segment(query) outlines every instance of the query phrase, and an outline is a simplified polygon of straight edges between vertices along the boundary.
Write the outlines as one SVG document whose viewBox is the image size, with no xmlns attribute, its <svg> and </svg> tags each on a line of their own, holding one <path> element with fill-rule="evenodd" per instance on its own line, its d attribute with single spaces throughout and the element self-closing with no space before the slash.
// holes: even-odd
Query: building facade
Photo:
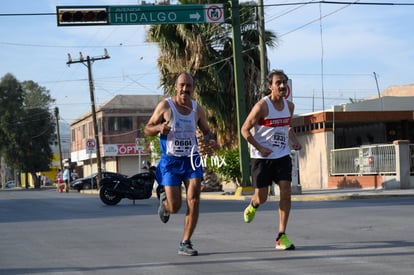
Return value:
<svg viewBox="0 0 414 275">
<path fill-rule="evenodd" d="M 355 147 L 371 144 L 392 144 L 397 140 L 405 140 L 412 144 L 414 143 L 414 85 L 409 85 L 410 96 L 407 92 L 407 87 L 404 87 L 404 96 L 397 96 L 396 87 L 392 88 L 393 96 L 388 96 L 387 91 L 378 98 L 372 98 L 358 102 L 339 105 L 327 110 L 296 116 L 292 119 L 292 125 L 303 147 L 299 154 L 300 183 L 304 189 L 320 189 L 333 188 L 332 184 L 333 180 L 330 174 L 331 156 L 331 150 L 335 149 Z M 374 183 L 364 185 L 364 187 L 376 187 Z M 411 176 L 411 185 L 414 186 L 414 180 Z M 365 181 L 362 177 L 359 181 Z"/>
<path fill-rule="evenodd" d="M 150 152 L 149 147 L 143 132 L 144 127 L 160 99 L 160 95 L 118 95 L 113 98 L 96 109 L 97 126 L 100 149 L 102 170 L 105 171 L 115 172 L 130 176 L 139 172 L 144 163 L 150 162 Z M 95 140 L 93 118 L 91 113 L 87 113 L 79 118 L 71 124 L 71 162 L 76 164 L 81 177 L 87 176 L 97 171 L 97 159 L 96 150 L 93 146 Z"/>
</svg>

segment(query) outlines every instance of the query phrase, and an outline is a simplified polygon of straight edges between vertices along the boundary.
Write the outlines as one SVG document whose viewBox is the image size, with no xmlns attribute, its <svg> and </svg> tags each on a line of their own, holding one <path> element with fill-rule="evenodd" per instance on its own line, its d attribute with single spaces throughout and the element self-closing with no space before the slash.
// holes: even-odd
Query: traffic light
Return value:
<svg viewBox="0 0 414 275">
<path fill-rule="evenodd" d="M 108 6 L 88 6 L 90 7 L 82 6 L 75 6 L 67 7 L 59 6 L 56 7 L 57 21 L 58 26 L 72 26 L 95 25 L 103 25 L 108 24 Z"/>
</svg>

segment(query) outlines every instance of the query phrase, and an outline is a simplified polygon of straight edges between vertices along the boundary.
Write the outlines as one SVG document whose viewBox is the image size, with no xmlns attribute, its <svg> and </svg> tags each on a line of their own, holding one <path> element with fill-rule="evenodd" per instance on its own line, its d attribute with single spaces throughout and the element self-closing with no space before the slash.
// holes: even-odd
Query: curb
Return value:
<svg viewBox="0 0 414 275">
<path fill-rule="evenodd" d="M 355 193 L 347 194 L 296 194 L 298 195 L 293 194 L 291 198 L 292 201 L 325 201 L 344 200 L 367 199 L 383 198 L 398 197 L 414 197 L 414 192 L 405 193 L 401 192 L 402 193 L 391 193 L 387 194 L 382 193 L 364 194 Z M 253 194 L 245 195 L 224 193 L 216 193 L 202 192 L 200 196 L 201 199 L 222 200 L 235 200 L 240 201 L 251 200 Z M 81 190 L 80 193 L 85 194 L 91 194 L 98 195 L 100 191 L 96 190 Z M 269 196 L 267 201 L 278 201 L 280 196 L 276 195 L 274 196 Z M 155 192 L 153 192 L 152 197 L 156 198 L 157 196 Z M 182 195 L 185 197 L 185 194 Z"/>
<path fill-rule="evenodd" d="M 323 201 L 344 200 L 367 199 L 383 198 L 398 197 L 414 197 L 414 194 L 411 193 L 407 194 L 343 194 L 321 195 L 292 195 L 292 201 Z M 203 194 L 202 192 L 201 197 L 203 199 L 230 200 L 251 200 L 252 195 L 229 195 L 224 193 L 222 194 Z M 267 201 L 279 201 L 279 196 L 277 195 L 275 196 L 269 196 Z"/>
<path fill-rule="evenodd" d="M 395 192 L 385 193 L 384 192 L 372 191 L 372 193 L 361 191 L 347 193 L 315 194 L 292 194 L 291 201 L 319 201 L 340 200 L 363 199 L 385 198 L 396 197 L 414 197 L 414 190 L 403 190 Z M 236 193 L 234 194 L 223 193 L 221 194 L 217 194 L 201 193 L 201 198 L 211 199 L 230 200 L 251 200 L 253 194 L 245 194 L 240 195 Z M 268 196 L 268 201 L 279 201 L 279 195 Z"/>
</svg>

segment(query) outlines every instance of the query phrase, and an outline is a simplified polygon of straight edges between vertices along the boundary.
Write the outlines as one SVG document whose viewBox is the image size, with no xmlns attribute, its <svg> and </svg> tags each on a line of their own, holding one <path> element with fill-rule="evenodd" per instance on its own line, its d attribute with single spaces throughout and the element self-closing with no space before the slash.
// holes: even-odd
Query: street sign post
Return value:
<svg viewBox="0 0 414 275">
<path fill-rule="evenodd" d="M 92 153 L 96 153 L 96 140 L 94 139 L 87 139 L 86 142 L 86 153 L 89 154 L 90 165 L 91 173 L 92 171 L 93 166 L 92 163 Z M 91 188 L 93 188 L 94 181 L 93 180 L 93 176 L 91 179 Z"/>
<path fill-rule="evenodd" d="M 138 172 L 141 173 L 141 157 L 142 151 L 146 148 L 144 147 L 145 143 L 145 138 L 136 138 L 135 141 L 136 147 L 137 145 L 138 155 L 138 164 L 139 162 L 138 168 Z"/>
<path fill-rule="evenodd" d="M 106 6 L 56 6 L 58 26 L 71 26 L 94 25 L 143 25 L 166 24 L 215 23 L 220 23 L 224 22 L 224 13 L 223 4 L 202 4 L 188 5 L 142 5 L 128 6 L 124 5 Z"/>
<path fill-rule="evenodd" d="M 94 139 L 87 139 L 86 142 L 86 153 L 89 154 L 96 153 L 96 140 Z"/>
</svg>

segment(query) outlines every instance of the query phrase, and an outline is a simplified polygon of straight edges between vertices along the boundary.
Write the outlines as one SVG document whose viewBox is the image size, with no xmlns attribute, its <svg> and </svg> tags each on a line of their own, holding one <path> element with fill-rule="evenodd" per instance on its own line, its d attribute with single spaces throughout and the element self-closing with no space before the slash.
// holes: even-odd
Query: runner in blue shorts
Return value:
<svg viewBox="0 0 414 275">
<path fill-rule="evenodd" d="M 175 88 L 176 95 L 168 98 L 159 103 L 155 109 L 144 130 L 145 135 L 154 136 L 159 134 L 160 138 L 160 147 L 162 156 L 157 167 L 157 180 L 161 187 L 160 196 L 160 204 L 158 209 L 158 213 L 162 222 L 167 223 L 171 213 L 177 213 L 181 207 L 182 197 L 181 185 L 184 184 L 186 191 L 186 200 L 187 208 L 184 227 L 183 238 L 179 245 L 178 254 L 189 256 L 193 256 L 198 255 L 198 251 L 194 249 L 191 240 L 195 228 L 198 220 L 201 183 L 203 175 L 203 170 L 198 159 L 199 155 L 196 135 L 196 131 L 198 127 L 203 134 L 204 138 L 213 148 L 218 146 L 209 128 L 204 109 L 192 98 L 194 91 L 194 85 L 192 76 L 187 73 L 180 73 L 176 79 Z"/>
</svg>

